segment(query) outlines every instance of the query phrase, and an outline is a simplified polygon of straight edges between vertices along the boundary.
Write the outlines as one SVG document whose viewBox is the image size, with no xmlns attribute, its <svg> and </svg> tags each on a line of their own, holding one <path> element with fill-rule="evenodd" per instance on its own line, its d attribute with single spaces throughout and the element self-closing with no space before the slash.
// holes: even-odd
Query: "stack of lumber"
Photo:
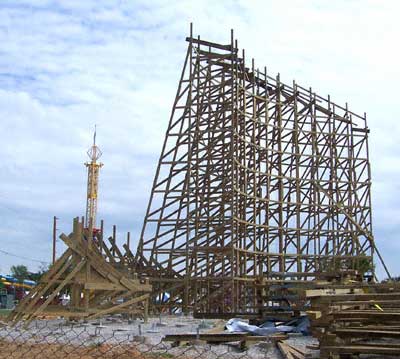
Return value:
<svg viewBox="0 0 400 359">
<path fill-rule="evenodd" d="M 304 293 L 311 304 L 311 309 L 307 312 L 311 321 L 311 330 L 313 335 L 319 339 L 320 347 L 320 358 L 338 358 L 350 355 L 373 354 L 384 356 L 400 356 L 400 288 L 374 284 L 369 287 L 345 289 L 309 290 Z"/>
<path fill-rule="evenodd" d="M 191 333 L 187 334 L 170 334 L 165 336 L 162 340 L 165 341 L 172 342 L 174 346 L 178 346 L 189 343 L 193 343 L 197 341 L 204 342 L 210 344 L 223 344 L 235 342 L 239 342 L 239 347 L 244 350 L 248 347 L 250 343 L 265 341 L 277 342 L 282 340 L 287 339 L 287 335 L 283 333 L 277 333 L 272 335 L 266 336 L 257 336 L 244 332 L 229 333 L 227 332 L 222 332 L 220 333 L 209 333 L 195 334 Z"/>
<path fill-rule="evenodd" d="M 306 353 L 297 347 L 294 346 L 289 344 L 285 341 L 278 341 L 276 344 L 281 354 L 284 359 L 305 359 L 306 357 Z"/>
</svg>

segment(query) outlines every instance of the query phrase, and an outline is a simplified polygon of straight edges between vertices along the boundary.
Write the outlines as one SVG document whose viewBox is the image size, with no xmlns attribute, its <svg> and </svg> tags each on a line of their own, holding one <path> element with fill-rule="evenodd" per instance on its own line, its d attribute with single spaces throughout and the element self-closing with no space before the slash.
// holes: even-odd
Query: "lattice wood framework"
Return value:
<svg viewBox="0 0 400 359">
<path fill-rule="evenodd" d="M 24 318 L 26 325 L 37 317 L 46 316 L 60 316 L 70 319 L 92 319 L 112 314 L 120 313 L 142 317 L 147 321 L 148 302 L 152 289 L 151 285 L 139 280 L 136 273 L 132 273 L 131 269 L 124 266 L 122 262 L 117 262 L 102 240 L 102 236 L 99 232 L 93 237 L 92 219 L 88 228 L 84 228 L 84 221 L 80 222 L 78 218 L 74 218 L 73 231 L 69 236 L 62 233 L 60 237 L 67 246 L 66 250 L 44 275 L 39 282 L 19 304 L 7 319 L 16 323 Z M 60 300 L 61 294 L 70 294 L 70 302 L 66 305 L 61 305 Z M 114 229 L 114 236 L 109 238 L 113 250 L 115 234 Z M 107 250 L 104 256 L 102 250 Z"/>
<path fill-rule="evenodd" d="M 267 75 L 266 69 L 256 69 L 253 59 L 247 68 L 244 50 L 240 53 L 232 31 L 230 44 L 223 45 L 194 38 L 191 33 L 184 65 L 153 184 L 136 257 L 137 269 L 151 277 L 155 288 L 170 295 L 168 303 L 203 313 L 231 313 L 255 311 L 265 304 L 263 289 L 267 282 L 312 279 L 342 269 L 370 269 L 375 248 L 372 235 L 370 186 L 371 182 L 368 150 L 366 117 L 351 112 L 347 106 L 340 106 L 295 83 L 288 85 L 281 82 L 279 75 L 274 78 Z"/>
</svg>

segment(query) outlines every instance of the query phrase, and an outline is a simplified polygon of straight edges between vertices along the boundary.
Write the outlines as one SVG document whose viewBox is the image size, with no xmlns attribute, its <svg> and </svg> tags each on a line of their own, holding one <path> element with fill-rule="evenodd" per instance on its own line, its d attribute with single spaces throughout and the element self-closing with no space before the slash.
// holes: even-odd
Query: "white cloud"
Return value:
<svg viewBox="0 0 400 359">
<path fill-rule="evenodd" d="M 379 2 L 375 1 L 181 1 L 173 3 L 166 1 L 117 1 L 33 1 L 3 1 L 0 6 L 0 128 L 3 134 L 0 157 L 0 212 L 4 220 L 0 227 L 0 233 L 6 233 L 9 250 L 41 259 L 49 258 L 51 216 L 58 214 L 64 231 L 68 231 L 72 217 L 83 213 L 85 192 L 85 151 L 90 144 L 93 125 L 98 124 L 98 141 L 104 153 L 99 212 L 110 223 L 116 223 L 124 230 L 139 231 L 152 179 L 185 54 L 189 22 L 193 20 L 195 33 L 214 42 L 229 43 L 230 29 L 234 28 L 240 47 L 246 48 L 246 58 L 254 57 L 258 66 L 267 66 L 271 75 L 279 71 L 284 81 L 291 82 L 293 78 L 304 87 L 310 86 L 323 95 L 330 93 L 334 102 L 348 102 L 354 112 L 367 112 L 371 134 L 370 149 L 374 181 L 373 198 L 376 240 L 393 271 L 398 274 L 400 269 L 390 248 L 397 239 L 395 228 L 399 226 L 397 197 L 399 199 L 397 139 L 400 135 L 399 114 L 397 96 L 399 52 L 396 45 L 400 30 L 397 18 L 400 7 L 396 1 Z M 6 270 L 11 261 L 1 256 L 1 270 Z"/>
</svg>

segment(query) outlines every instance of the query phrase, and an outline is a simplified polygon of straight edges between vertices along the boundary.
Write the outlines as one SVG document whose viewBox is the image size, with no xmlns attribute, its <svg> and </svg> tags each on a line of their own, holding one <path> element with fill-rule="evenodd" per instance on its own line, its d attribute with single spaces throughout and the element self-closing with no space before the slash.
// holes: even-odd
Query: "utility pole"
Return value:
<svg viewBox="0 0 400 359">
<path fill-rule="evenodd" d="M 57 222 L 58 219 L 55 215 L 53 218 L 53 243 L 52 260 L 52 264 L 54 264 L 56 260 L 56 240 Z"/>
</svg>

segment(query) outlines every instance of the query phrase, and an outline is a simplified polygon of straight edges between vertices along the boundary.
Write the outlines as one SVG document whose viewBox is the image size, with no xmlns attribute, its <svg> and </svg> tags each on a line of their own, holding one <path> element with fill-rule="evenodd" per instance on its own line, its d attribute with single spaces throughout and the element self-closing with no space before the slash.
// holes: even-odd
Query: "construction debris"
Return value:
<svg viewBox="0 0 400 359">
<path fill-rule="evenodd" d="M 341 355 L 377 354 L 382 355 L 400 355 L 400 346 L 399 342 L 400 336 L 400 286 L 393 283 L 388 285 L 380 284 L 371 285 L 362 293 L 358 290 L 350 289 L 330 290 L 330 293 L 322 289 L 319 294 L 316 290 L 305 293 L 311 304 L 311 309 L 307 312 L 311 321 L 312 335 L 319 339 L 321 359 L 335 358 Z"/>
<path fill-rule="evenodd" d="M 283 341 L 278 341 L 276 344 L 282 355 L 284 359 L 303 359 L 306 357 L 306 353 L 298 348 L 294 346 L 288 344 L 287 342 Z"/>
<path fill-rule="evenodd" d="M 272 321 L 268 321 L 259 326 L 249 324 L 237 318 L 232 319 L 227 322 L 226 327 L 229 332 L 246 332 L 255 335 L 270 335 L 276 333 L 281 333 L 300 332 L 307 331 L 308 323 L 308 319 L 304 317 L 305 318 L 298 318 L 290 320 L 288 323 L 283 323 L 281 322 L 277 324 Z"/>
<path fill-rule="evenodd" d="M 287 335 L 283 334 L 284 333 L 264 336 L 260 335 L 252 335 L 248 333 L 240 332 L 242 333 L 229 333 L 223 332 L 225 333 L 189 334 L 182 334 L 166 335 L 163 339 L 163 341 L 168 341 L 173 342 L 173 346 L 179 346 L 188 343 L 200 343 L 202 342 L 210 344 L 223 344 L 237 342 L 239 343 L 239 348 L 243 350 L 247 348 L 250 343 L 267 341 L 270 342 L 278 342 L 276 341 L 287 339 Z"/>
</svg>

